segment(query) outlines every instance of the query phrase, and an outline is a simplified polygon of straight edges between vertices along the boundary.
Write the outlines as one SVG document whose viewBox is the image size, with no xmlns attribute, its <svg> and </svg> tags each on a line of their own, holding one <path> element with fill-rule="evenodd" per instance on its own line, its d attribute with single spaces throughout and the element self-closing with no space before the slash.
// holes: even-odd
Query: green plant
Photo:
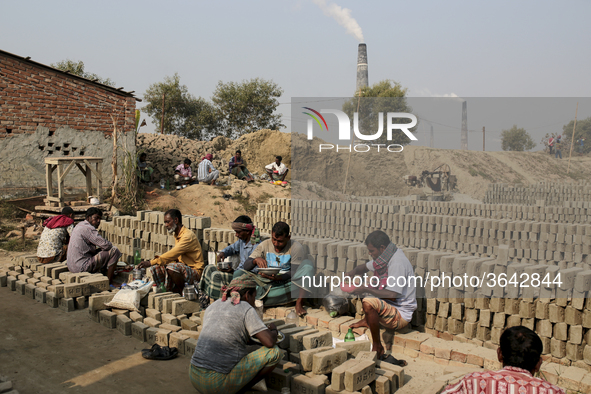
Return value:
<svg viewBox="0 0 591 394">
<path fill-rule="evenodd" d="M 25 240 L 19 239 L 14 239 L 12 240 L 7 240 L 3 242 L 0 242 L 0 249 L 3 249 L 7 251 L 18 252 L 28 252 L 37 251 L 38 241 Z"/>
<path fill-rule="evenodd" d="M 13 220 L 18 218 L 22 218 L 26 215 L 14 205 L 10 203 L 5 200 L 0 200 L 0 219 L 4 219 Z"/>
</svg>

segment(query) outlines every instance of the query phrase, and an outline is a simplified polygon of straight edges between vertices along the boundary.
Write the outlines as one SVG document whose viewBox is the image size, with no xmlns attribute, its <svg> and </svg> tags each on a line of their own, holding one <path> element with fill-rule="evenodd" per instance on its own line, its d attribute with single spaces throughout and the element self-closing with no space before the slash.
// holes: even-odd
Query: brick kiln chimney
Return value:
<svg viewBox="0 0 591 394">
<path fill-rule="evenodd" d="M 365 43 L 361 43 L 358 47 L 357 75 L 356 86 L 356 92 L 358 92 L 360 88 L 368 86 L 368 75 L 367 52 L 367 48 Z"/>
</svg>

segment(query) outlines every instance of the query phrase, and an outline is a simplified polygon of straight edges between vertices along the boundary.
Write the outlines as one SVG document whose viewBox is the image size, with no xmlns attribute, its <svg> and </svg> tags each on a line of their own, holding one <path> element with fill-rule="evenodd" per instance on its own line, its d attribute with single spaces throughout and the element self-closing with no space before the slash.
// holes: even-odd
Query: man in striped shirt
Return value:
<svg viewBox="0 0 591 394">
<path fill-rule="evenodd" d="M 203 158 L 198 167 L 198 176 L 197 174 L 198 181 L 207 184 L 214 185 L 219 176 L 219 171 L 215 169 L 211 161 L 213 158 L 213 154 L 208 154 Z"/>
<path fill-rule="evenodd" d="M 441 394 L 510 394 L 514 393 L 525 394 L 566 394 L 564 390 L 542 379 L 532 376 L 540 369 L 542 362 L 541 355 L 543 348 L 542 342 L 536 333 L 524 326 L 515 326 L 505 330 L 500 337 L 500 345 L 497 350 L 498 360 L 502 363 L 504 368 L 499 371 L 490 371 L 484 370 L 468 374 L 457 383 L 449 385 Z"/>
<path fill-rule="evenodd" d="M 67 253 L 67 265 L 70 272 L 77 273 L 81 272 L 102 273 L 108 277 L 110 284 L 112 281 L 117 263 L 122 254 L 119 250 L 108 241 L 101 237 L 97 231 L 102 217 L 102 211 L 95 207 L 91 207 L 86 212 L 86 219 L 78 224 L 72 232 Z"/>
</svg>

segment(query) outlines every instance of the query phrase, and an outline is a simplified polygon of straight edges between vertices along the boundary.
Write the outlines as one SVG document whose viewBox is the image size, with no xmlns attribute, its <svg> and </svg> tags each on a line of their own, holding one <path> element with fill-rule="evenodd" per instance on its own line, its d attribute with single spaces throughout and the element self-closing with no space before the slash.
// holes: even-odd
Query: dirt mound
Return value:
<svg viewBox="0 0 591 394">
<path fill-rule="evenodd" d="M 458 181 L 456 192 L 482 201 L 490 183 L 520 183 L 529 184 L 544 181 L 572 182 L 591 179 L 591 156 L 573 156 L 568 174 L 568 159 L 556 159 L 547 153 L 539 152 L 491 152 L 439 149 L 411 146 L 407 146 L 399 153 L 379 152 L 359 153 L 333 149 L 319 152 L 319 144 L 326 143 L 315 137 L 311 144 L 305 136 L 294 134 L 292 165 L 297 180 L 316 184 L 333 191 L 342 192 L 345 185 L 345 176 L 348 170 L 348 175 L 345 194 L 359 196 L 404 196 L 431 190 L 408 187 L 402 178 L 406 175 L 420 176 L 423 170 L 431 171 L 443 164 L 448 164 Z M 308 186 L 298 188 L 299 182 L 294 185 L 293 194 L 297 198 L 308 196 Z"/>
<path fill-rule="evenodd" d="M 258 204 L 268 202 L 269 198 L 291 198 L 291 189 L 273 185 L 266 182 L 256 182 L 249 184 L 243 181 L 233 179 L 231 186 L 218 187 L 200 184 L 189 186 L 185 189 L 170 191 L 156 189 L 146 196 L 149 209 L 163 211 L 172 208 L 179 208 L 183 214 L 199 216 L 203 215 L 211 217 L 213 228 L 230 228 L 230 224 L 236 217 L 247 214 L 254 220 Z M 223 195 L 231 195 L 230 199 L 226 200 Z"/>
<path fill-rule="evenodd" d="M 247 163 L 248 168 L 251 172 L 260 174 L 264 173 L 264 166 L 274 161 L 277 155 L 281 155 L 286 166 L 291 167 L 291 134 L 274 130 L 261 130 L 257 132 L 245 135 L 234 141 L 225 137 L 217 137 L 211 141 L 197 141 L 174 135 L 166 135 L 142 133 L 138 134 L 137 143 L 138 152 L 143 151 L 147 153 L 147 159 L 154 170 L 155 179 L 170 178 L 173 173 L 173 168 L 188 158 L 193 161 L 192 167 L 193 173 L 196 173 L 197 167 L 203 156 L 208 153 L 213 154 L 213 164 L 223 175 L 227 175 L 229 161 L 234 154 L 236 150 L 240 149 Z"/>
</svg>

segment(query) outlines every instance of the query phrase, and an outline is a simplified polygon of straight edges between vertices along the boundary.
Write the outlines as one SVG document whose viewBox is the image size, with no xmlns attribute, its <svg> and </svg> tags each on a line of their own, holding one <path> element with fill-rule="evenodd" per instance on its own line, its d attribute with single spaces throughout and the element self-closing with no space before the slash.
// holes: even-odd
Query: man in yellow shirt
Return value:
<svg viewBox="0 0 591 394">
<path fill-rule="evenodd" d="M 155 283 L 159 287 L 164 283 L 167 290 L 176 292 L 181 294 L 186 282 L 192 285 L 195 281 L 199 281 L 204 268 L 204 260 L 200 244 L 195 233 L 188 229 L 182 225 L 182 215 L 180 211 L 176 209 L 171 209 L 165 212 L 164 219 L 164 224 L 169 234 L 174 235 L 175 239 L 175 245 L 172 249 L 150 261 L 142 261 L 139 266 L 141 268 L 149 268 Z"/>
</svg>

